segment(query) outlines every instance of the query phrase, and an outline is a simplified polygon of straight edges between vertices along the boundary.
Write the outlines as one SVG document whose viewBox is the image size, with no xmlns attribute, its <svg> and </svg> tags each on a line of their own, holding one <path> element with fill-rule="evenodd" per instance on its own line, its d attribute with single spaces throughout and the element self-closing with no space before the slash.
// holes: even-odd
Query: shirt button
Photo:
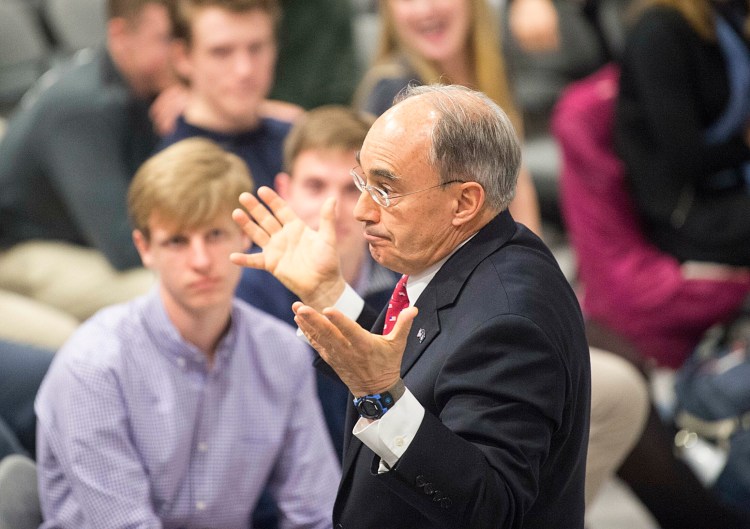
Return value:
<svg viewBox="0 0 750 529">
<path fill-rule="evenodd" d="M 394 441 L 395 446 L 399 447 L 403 447 L 405 443 L 405 440 L 403 436 L 397 436 Z"/>
<path fill-rule="evenodd" d="M 203 501 L 197 501 L 195 506 L 197 510 L 202 511 L 206 509 L 206 503 Z"/>
<path fill-rule="evenodd" d="M 177 363 L 179 367 L 184 368 L 186 365 L 186 361 L 184 358 L 180 357 L 177 359 Z"/>
<path fill-rule="evenodd" d="M 199 442 L 197 447 L 199 452 L 206 452 L 208 448 L 208 446 L 206 442 Z"/>
</svg>

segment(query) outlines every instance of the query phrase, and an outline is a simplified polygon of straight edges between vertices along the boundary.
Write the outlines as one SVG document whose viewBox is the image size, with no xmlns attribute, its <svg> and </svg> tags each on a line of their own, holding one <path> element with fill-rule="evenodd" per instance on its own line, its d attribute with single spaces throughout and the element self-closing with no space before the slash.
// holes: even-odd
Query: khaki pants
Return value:
<svg viewBox="0 0 750 529">
<path fill-rule="evenodd" d="M 77 327 L 79 322 L 76 318 L 64 312 L 29 298 L 10 292 L 0 290 L 0 337 L 11 341 L 31 344 L 53 350 L 58 349 Z"/>
<path fill-rule="evenodd" d="M 148 269 L 138 268 L 120 272 L 114 269 L 99 251 L 66 243 L 47 241 L 33 241 L 19 244 L 0 254 L 0 290 L 15 294 L 0 296 L 0 312 L 16 320 L 16 329 L 5 329 L 7 320 L 3 319 L 0 335 L 35 333 L 45 320 L 52 327 L 43 339 L 56 343 L 66 327 L 70 329 L 71 321 L 75 326 L 103 307 L 129 300 L 148 291 L 154 283 L 154 276 Z"/>
<path fill-rule="evenodd" d="M 646 380 L 635 367 L 623 358 L 596 348 L 590 348 L 591 370 L 591 419 L 586 474 L 585 495 L 586 507 L 590 505 L 604 481 L 613 475 L 640 437 L 648 414 L 650 399 Z"/>
</svg>

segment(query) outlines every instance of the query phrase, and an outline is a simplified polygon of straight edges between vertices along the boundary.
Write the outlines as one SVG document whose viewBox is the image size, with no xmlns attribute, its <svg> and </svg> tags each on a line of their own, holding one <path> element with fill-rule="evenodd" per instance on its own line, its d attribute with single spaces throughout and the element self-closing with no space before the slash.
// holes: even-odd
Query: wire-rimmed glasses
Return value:
<svg viewBox="0 0 750 529">
<path fill-rule="evenodd" d="M 432 189 L 455 183 L 462 183 L 465 181 L 456 179 L 441 183 L 419 190 L 401 194 L 392 194 L 377 186 L 368 185 L 363 177 L 357 171 L 357 167 L 350 169 L 350 173 L 357 188 L 361 192 L 367 192 L 376 203 L 383 207 L 387 207 L 391 206 L 393 200 L 399 198 L 423 192 Z"/>
</svg>

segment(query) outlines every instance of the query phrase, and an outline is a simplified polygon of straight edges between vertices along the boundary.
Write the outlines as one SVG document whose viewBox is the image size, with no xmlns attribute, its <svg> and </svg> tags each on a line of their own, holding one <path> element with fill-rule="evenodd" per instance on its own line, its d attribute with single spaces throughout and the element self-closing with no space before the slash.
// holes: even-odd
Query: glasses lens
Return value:
<svg viewBox="0 0 750 529">
<path fill-rule="evenodd" d="M 390 203 L 387 193 L 383 190 L 379 188 L 367 185 L 364 177 L 360 173 L 361 169 L 357 167 L 351 169 L 350 173 L 356 186 L 361 193 L 366 191 L 377 204 L 384 207 L 388 207 Z"/>
<path fill-rule="evenodd" d="M 369 186 L 370 194 L 375 202 L 381 206 L 386 207 L 390 205 L 388 194 L 382 189 L 375 187 Z"/>
<path fill-rule="evenodd" d="M 360 192 L 364 192 L 366 190 L 366 186 L 365 181 L 362 177 L 358 172 L 356 168 L 352 168 L 350 172 L 356 187 L 358 188 Z"/>
</svg>

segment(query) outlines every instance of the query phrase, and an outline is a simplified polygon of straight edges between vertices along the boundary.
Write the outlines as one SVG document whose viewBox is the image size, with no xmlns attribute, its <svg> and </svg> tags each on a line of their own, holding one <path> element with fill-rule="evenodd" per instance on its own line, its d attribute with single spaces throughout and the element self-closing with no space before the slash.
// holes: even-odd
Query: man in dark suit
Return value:
<svg viewBox="0 0 750 529">
<path fill-rule="evenodd" d="M 520 159 L 519 142 L 505 113 L 483 95 L 458 86 L 430 86 L 409 89 L 401 101 L 376 121 L 363 144 L 353 176 L 362 193 L 353 213 L 362 222 L 372 256 L 381 264 L 404 275 L 385 315 L 381 314 L 370 333 L 346 315 L 359 316 L 359 324 L 366 322 L 368 311 L 352 301 L 351 290 L 343 281 L 335 256 L 334 203 L 325 203 L 318 232 L 306 227 L 269 188 L 258 193 L 271 212 L 247 193 L 240 198 L 252 217 L 235 210 L 234 218 L 264 251 L 251 256 L 234 254 L 233 262 L 270 271 L 303 300 L 294 306 L 296 323 L 326 363 L 351 390 L 359 417 L 346 444 L 342 481 L 332 517 L 336 528 L 583 528 L 584 479 L 590 403 L 589 355 L 577 300 L 548 250 L 534 234 L 514 222 L 506 208 L 513 195 Z M 401 299 L 407 307 L 398 315 L 393 312 Z"/>
</svg>

